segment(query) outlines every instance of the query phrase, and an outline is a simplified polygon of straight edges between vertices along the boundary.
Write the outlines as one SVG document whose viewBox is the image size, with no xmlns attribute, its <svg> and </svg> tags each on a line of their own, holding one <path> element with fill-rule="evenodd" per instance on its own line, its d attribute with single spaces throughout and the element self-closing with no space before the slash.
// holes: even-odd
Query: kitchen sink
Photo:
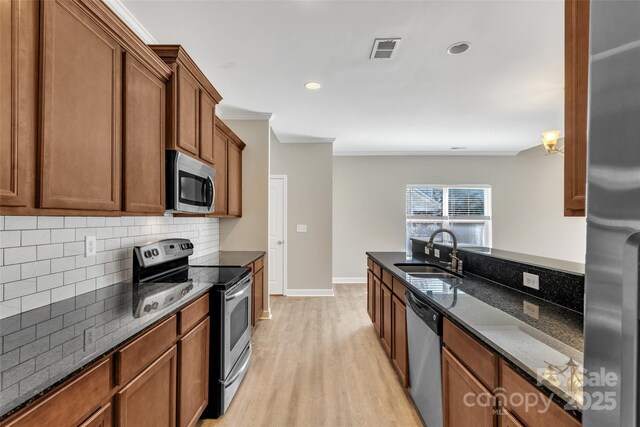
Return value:
<svg viewBox="0 0 640 427">
<path fill-rule="evenodd" d="M 418 264 L 398 263 L 394 264 L 397 268 L 413 277 L 422 278 L 427 278 L 431 277 L 436 278 L 455 278 L 459 276 L 439 266 L 432 264 Z"/>
</svg>

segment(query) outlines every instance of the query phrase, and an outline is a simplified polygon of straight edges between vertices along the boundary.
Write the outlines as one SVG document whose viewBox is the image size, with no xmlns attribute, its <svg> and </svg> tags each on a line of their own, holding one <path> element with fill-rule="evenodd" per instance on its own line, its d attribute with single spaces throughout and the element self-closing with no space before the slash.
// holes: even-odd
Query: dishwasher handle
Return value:
<svg viewBox="0 0 640 427">
<path fill-rule="evenodd" d="M 440 314 L 427 304 L 419 301 L 411 291 L 407 290 L 406 293 L 406 304 L 433 332 L 439 336 L 442 336 L 442 315 Z"/>
</svg>

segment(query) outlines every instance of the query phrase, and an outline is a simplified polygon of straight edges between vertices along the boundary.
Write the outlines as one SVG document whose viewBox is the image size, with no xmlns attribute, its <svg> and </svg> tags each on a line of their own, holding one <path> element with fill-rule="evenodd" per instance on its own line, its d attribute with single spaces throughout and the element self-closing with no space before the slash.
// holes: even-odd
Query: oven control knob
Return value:
<svg viewBox="0 0 640 427">
<path fill-rule="evenodd" d="M 181 291 L 181 296 L 185 296 L 189 291 L 188 288 L 186 288 Z"/>
<path fill-rule="evenodd" d="M 144 252 L 144 256 L 145 258 L 149 258 L 151 256 L 151 252 L 147 250 L 147 251 Z"/>
<path fill-rule="evenodd" d="M 159 254 L 159 253 L 158 249 L 154 249 L 153 248 L 152 253 L 154 256 L 158 256 Z"/>
<path fill-rule="evenodd" d="M 146 304 L 148 305 L 145 305 L 144 310 L 146 312 L 150 312 L 152 310 L 152 306 L 150 304 Z"/>
<path fill-rule="evenodd" d="M 159 305 L 158 302 L 153 302 L 152 306 L 150 307 L 154 310 L 157 309 Z"/>
</svg>

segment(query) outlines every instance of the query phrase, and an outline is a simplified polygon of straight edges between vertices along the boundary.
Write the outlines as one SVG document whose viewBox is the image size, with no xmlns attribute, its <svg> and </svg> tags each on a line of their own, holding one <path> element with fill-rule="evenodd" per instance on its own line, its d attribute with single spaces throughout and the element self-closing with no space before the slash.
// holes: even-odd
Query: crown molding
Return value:
<svg viewBox="0 0 640 427">
<path fill-rule="evenodd" d="M 146 44 L 157 44 L 158 42 L 144 26 L 140 22 L 126 7 L 121 0 L 103 0 L 105 4 L 123 20 Z"/>
<path fill-rule="evenodd" d="M 518 155 L 520 151 L 497 151 L 493 152 L 485 151 L 405 151 L 401 152 L 383 151 L 333 151 L 333 157 L 366 156 L 454 156 L 458 157 L 463 156 L 482 156 L 486 157 L 495 156 L 501 156 L 506 157 Z"/>
<path fill-rule="evenodd" d="M 225 113 L 224 110 L 218 107 L 216 110 L 216 114 L 223 120 L 266 120 L 268 121 L 272 119 L 274 113 L 251 112 L 253 111 L 239 112 L 234 111 L 230 113 Z"/>
</svg>

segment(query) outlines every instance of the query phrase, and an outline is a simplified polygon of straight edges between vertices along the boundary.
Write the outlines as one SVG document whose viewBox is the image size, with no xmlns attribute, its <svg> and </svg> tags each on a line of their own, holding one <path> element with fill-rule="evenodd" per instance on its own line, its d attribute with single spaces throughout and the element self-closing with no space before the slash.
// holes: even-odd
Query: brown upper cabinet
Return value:
<svg viewBox="0 0 640 427">
<path fill-rule="evenodd" d="M 51 214 L 56 215 L 116 215 L 122 210 L 140 213 L 164 213 L 164 168 L 165 86 L 171 74 L 170 68 L 123 23 L 103 2 L 86 0 L 2 1 L 0 8 L 0 72 L 2 76 L 0 87 L 0 144 L 2 167 L 0 175 L 0 202 L 2 214 L 17 215 Z M 140 163 L 142 157 L 154 160 Z"/>
<path fill-rule="evenodd" d="M 214 183 L 215 191 L 215 207 L 214 212 L 209 216 L 217 216 L 238 217 L 242 217 L 242 152 L 246 145 L 222 120 L 216 117 L 213 141 L 213 153 L 215 173 Z"/>
<path fill-rule="evenodd" d="M 39 3 L 35 1 L 1 1 L 0 6 L 0 206 L 25 207 L 34 204 L 35 194 L 35 161 L 37 141 L 38 82 Z"/>
<path fill-rule="evenodd" d="M 221 96 L 187 53 L 181 45 L 154 45 L 150 46 L 171 69 L 173 73 L 167 88 L 167 105 L 166 148 L 177 150 L 213 165 L 213 141 L 215 110 L 216 105 L 222 100 Z"/>
<path fill-rule="evenodd" d="M 589 45 L 589 12 L 590 2 L 582 0 L 565 0 L 565 142 L 564 175 L 564 196 L 565 216 L 585 216 L 586 176 L 587 133 L 588 90 Z"/>
</svg>

